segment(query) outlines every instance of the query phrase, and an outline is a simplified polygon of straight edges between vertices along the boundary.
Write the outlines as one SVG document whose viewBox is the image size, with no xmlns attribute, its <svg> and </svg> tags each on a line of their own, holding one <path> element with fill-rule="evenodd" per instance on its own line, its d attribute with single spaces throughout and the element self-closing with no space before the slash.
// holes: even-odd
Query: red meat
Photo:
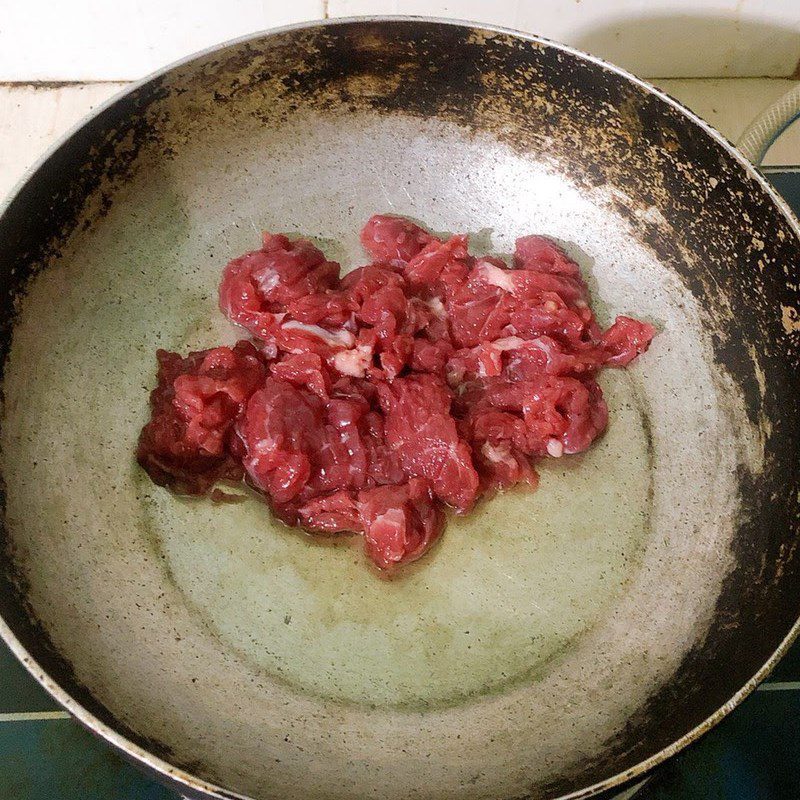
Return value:
<svg viewBox="0 0 800 800">
<path fill-rule="evenodd" d="M 222 312 L 233 322 L 240 325 L 257 338 L 269 341 L 286 303 L 332 288 L 338 281 L 340 267 L 337 263 L 327 261 L 322 253 L 309 242 L 302 240 L 291 242 L 284 236 L 265 233 L 261 250 L 249 253 L 230 262 L 224 270 L 219 292 L 219 302 Z"/>
<path fill-rule="evenodd" d="M 266 371 L 257 350 L 248 342 L 240 342 L 233 348 L 221 347 L 193 353 L 185 358 L 163 350 L 156 352 L 159 364 L 158 384 L 150 396 L 151 418 L 141 432 L 137 450 L 137 459 L 156 484 L 171 487 L 176 492 L 190 494 L 204 494 L 220 479 L 239 479 L 243 471 L 229 448 L 229 435 L 234 423 L 250 396 L 263 381 Z"/>
<path fill-rule="evenodd" d="M 463 282 L 469 272 L 473 260 L 467 251 L 468 241 L 467 236 L 454 236 L 445 242 L 432 240 L 410 260 L 405 267 L 404 274 L 411 285 L 428 293 L 435 293 L 442 287 L 454 286 Z"/>
<path fill-rule="evenodd" d="M 305 528 L 320 533 L 335 533 L 349 531 L 363 533 L 367 555 L 379 567 L 385 569 L 419 558 L 439 536 L 444 526 L 444 515 L 437 506 L 428 483 L 424 479 L 412 478 L 406 483 L 376 487 L 358 492 L 341 491 L 312 500 L 298 510 L 298 516 Z"/>
<path fill-rule="evenodd" d="M 514 256 L 514 266 L 520 269 L 542 272 L 563 274 L 573 277 L 580 277 L 580 271 L 577 263 L 568 257 L 560 247 L 547 237 L 536 235 L 530 235 L 516 240 Z"/>
<path fill-rule="evenodd" d="M 459 438 L 455 421 L 450 413 L 451 397 L 450 391 L 442 381 L 431 375 L 417 375 L 398 379 L 378 386 L 380 402 L 386 419 L 386 442 L 398 455 L 403 468 L 409 475 L 426 478 L 431 484 L 435 495 L 443 502 L 462 512 L 467 511 L 475 502 L 479 483 L 479 479 L 472 462 L 470 446 Z"/>
<path fill-rule="evenodd" d="M 617 366 L 627 366 L 634 358 L 647 350 L 656 331 L 652 325 L 624 316 L 617 316 L 615 323 L 601 336 L 601 345 L 606 354 L 605 363 Z"/>
<path fill-rule="evenodd" d="M 364 529 L 365 546 L 367 554 L 376 565 L 384 569 L 419 558 L 439 536 L 444 526 L 444 515 L 437 506 L 428 483 L 418 478 L 413 478 L 403 485 L 379 487 L 359 493 L 359 509 Z"/>
<path fill-rule="evenodd" d="M 401 217 L 386 215 L 375 215 L 370 218 L 361 231 L 360 240 L 365 250 L 378 262 L 398 266 L 402 266 L 412 259 L 427 244 L 435 238 L 420 227 L 408 220 Z"/>
<path fill-rule="evenodd" d="M 212 495 L 217 481 L 245 479 L 266 498 L 280 520 L 323 535 L 350 531 L 362 535 L 367 555 L 379 568 L 388 569 L 421 556 L 443 531 L 445 506 L 465 514 L 482 494 L 523 483 L 534 489 L 538 480 L 534 465 L 538 459 L 585 451 L 607 426 L 608 410 L 595 376 L 606 366 L 624 367 L 647 349 L 655 333 L 653 326 L 622 315 L 605 333 L 598 327 L 578 265 L 549 238 L 528 235 L 517 240 L 512 269 L 498 257 L 471 257 L 466 236 L 456 235 L 442 241 L 406 219 L 377 214 L 363 228 L 360 240 L 375 262 L 339 278 L 339 268 L 309 242 L 265 233 L 261 249 L 231 261 L 223 271 L 219 306 L 229 319 L 246 329 L 254 339 L 186 356 L 159 351 L 158 385 L 151 395 L 151 418 L 140 435 L 137 458 L 155 482 L 179 492 Z"/>
</svg>

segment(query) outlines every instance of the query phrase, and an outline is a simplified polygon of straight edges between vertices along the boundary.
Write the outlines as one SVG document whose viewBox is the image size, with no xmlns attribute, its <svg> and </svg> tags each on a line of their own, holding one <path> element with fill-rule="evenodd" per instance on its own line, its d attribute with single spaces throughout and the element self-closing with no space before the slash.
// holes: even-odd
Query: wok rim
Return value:
<svg viewBox="0 0 800 800">
<path fill-rule="evenodd" d="M 574 47 L 537 35 L 502 26 L 460 19 L 414 15 L 363 15 L 312 20 L 270 28 L 220 42 L 176 60 L 129 84 L 93 109 L 59 137 L 27 168 L 6 197 L 0 201 L 0 219 L 31 177 L 44 167 L 55 152 L 104 111 L 153 81 L 195 60 L 233 46 L 266 39 L 275 35 L 309 29 L 343 27 L 355 24 L 409 22 L 451 26 L 503 34 L 563 52 L 623 78 L 662 100 L 685 117 L 724 149 L 728 155 L 741 165 L 783 215 L 796 237 L 800 241 L 800 223 L 786 201 L 766 179 L 763 173 L 752 163 L 719 131 L 666 92 L 621 67 Z M 117 731 L 75 700 L 32 656 L 0 614 L 0 638 L 33 677 L 58 704 L 87 729 L 147 771 L 188 790 L 221 800 L 254 800 L 250 795 L 245 795 L 200 778 L 164 760 Z M 578 800 L 633 783 L 707 733 L 743 702 L 769 674 L 800 635 L 800 616 L 771 655 L 753 676 L 720 707 L 700 723 L 669 745 L 631 767 L 588 786 L 557 796 L 552 800 Z"/>
</svg>

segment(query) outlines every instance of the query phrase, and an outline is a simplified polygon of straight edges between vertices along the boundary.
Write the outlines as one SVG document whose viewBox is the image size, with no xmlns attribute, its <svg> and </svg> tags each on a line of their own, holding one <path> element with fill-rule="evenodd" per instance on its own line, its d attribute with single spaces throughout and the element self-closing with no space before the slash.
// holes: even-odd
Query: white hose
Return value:
<svg viewBox="0 0 800 800">
<path fill-rule="evenodd" d="M 789 125 L 800 117 L 800 83 L 758 115 L 746 129 L 737 142 L 738 149 L 755 165 L 759 166 L 770 147 Z"/>
</svg>

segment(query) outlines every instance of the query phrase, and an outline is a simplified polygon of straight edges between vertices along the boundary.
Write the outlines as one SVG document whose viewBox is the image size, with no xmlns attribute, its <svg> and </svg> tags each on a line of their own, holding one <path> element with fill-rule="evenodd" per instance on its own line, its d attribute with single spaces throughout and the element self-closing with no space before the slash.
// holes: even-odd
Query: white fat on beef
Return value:
<svg viewBox="0 0 800 800">
<path fill-rule="evenodd" d="M 254 273 L 253 277 L 262 293 L 266 294 L 280 283 L 281 277 L 277 270 L 271 267 L 267 267 Z"/>
<path fill-rule="evenodd" d="M 548 368 L 554 363 L 555 343 L 551 338 L 542 336 L 527 340 L 524 340 L 518 337 L 507 337 L 491 342 L 489 346 L 503 352 L 523 349 L 530 350 L 539 350 L 546 356 Z"/>
<path fill-rule="evenodd" d="M 368 346 L 364 345 L 360 345 L 352 349 L 339 351 L 333 356 L 333 365 L 336 370 L 345 375 L 358 378 L 363 378 L 367 369 L 370 365 L 372 360 L 372 349 Z"/>
<path fill-rule="evenodd" d="M 344 329 L 340 329 L 335 331 L 330 331 L 319 326 L 307 324 L 295 320 L 291 320 L 282 324 L 282 329 L 287 330 L 295 330 L 307 333 L 321 340 L 331 347 L 352 348 L 355 342 L 355 338 L 352 333 Z"/>
<path fill-rule="evenodd" d="M 480 377 L 487 377 L 487 373 L 485 357 L 490 358 L 494 369 L 493 374 L 499 374 L 502 369 L 502 353 L 506 351 L 519 349 L 525 345 L 527 341 L 517 337 L 504 337 L 485 344 L 479 345 L 472 350 L 477 354 L 478 359 L 477 374 Z"/>
<path fill-rule="evenodd" d="M 507 442 L 501 442 L 497 444 L 492 444 L 487 441 L 481 447 L 481 451 L 488 461 L 496 464 L 501 463 L 511 467 L 516 467 L 517 463 L 511 454 Z"/>
<path fill-rule="evenodd" d="M 514 287 L 513 272 L 509 270 L 503 269 L 489 262 L 481 261 L 475 268 L 480 278 L 490 285 L 495 286 L 509 292 L 514 292 Z"/>
<path fill-rule="evenodd" d="M 497 339 L 489 343 L 491 347 L 502 352 L 522 348 L 528 341 L 518 337 L 512 336 Z"/>
<path fill-rule="evenodd" d="M 427 305 L 431 311 L 437 318 L 442 319 L 446 318 L 446 310 L 440 298 L 436 297 L 433 297 L 427 300 Z"/>
</svg>

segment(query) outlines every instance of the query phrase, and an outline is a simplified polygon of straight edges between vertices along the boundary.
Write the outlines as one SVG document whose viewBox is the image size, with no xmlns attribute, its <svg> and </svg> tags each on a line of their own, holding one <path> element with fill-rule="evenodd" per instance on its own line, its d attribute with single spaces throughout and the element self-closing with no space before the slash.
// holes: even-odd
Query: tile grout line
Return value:
<svg viewBox="0 0 800 800">
<path fill-rule="evenodd" d="M 47 711 L 11 712 L 0 713 L 0 722 L 7 721 L 31 720 L 38 719 L 61 719 L 70 718 L 71 716 L 68 712 L 59 710 L 51 710 Z M 773 681 L 760 684 L 757 688 L 757 691 L 796 691 L 800 690 L 800 681 Z"/>
<path fill-rule="evenodd" d="M 785 691 L 800 690 L 800 681 L 785 681 L 783 682 L 777 681 L 764 683 L 757 687 L 757 691 Z"/>
<path fill-rule="evenodd" d="M 70 719 L 70 715 L 64 711 L 53 710 L 55 711 L 7 712 L 9 713 L 0 713 L 0 723 L 7 722 L 18 722 L 39 720 Z"/>
<path fill-rule="evenodd" d="M 50 711 L 10 712 L 4 713 L 0 713 L 0 723 L 7 722 L 15 722 L 41 720 L 70 719 L 71 715 L 65 711 L 53 710 Z M 789 691 L 800 691 L 800 681 L 775 681 L 762 684 L 756 688 L 760 692 Z"/>
</svg>

